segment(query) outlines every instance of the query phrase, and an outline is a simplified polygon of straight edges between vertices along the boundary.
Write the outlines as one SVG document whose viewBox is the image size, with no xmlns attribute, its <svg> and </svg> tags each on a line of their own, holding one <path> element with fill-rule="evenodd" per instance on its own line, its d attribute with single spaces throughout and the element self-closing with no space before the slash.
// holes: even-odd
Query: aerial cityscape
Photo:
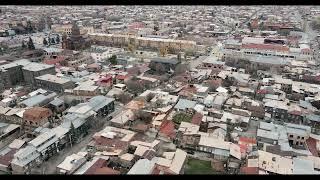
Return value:
<svg viewBox="0 0 320 180">
<path fill-rule="evenodd" d="M 320 174 L 320 7 L 315 6 L 103 6 L 0 6 L 0 174 L 28 174 L 101 175 L 142 174 L 146 175 L 211 174 L 265 174 Z"/>
</svg>

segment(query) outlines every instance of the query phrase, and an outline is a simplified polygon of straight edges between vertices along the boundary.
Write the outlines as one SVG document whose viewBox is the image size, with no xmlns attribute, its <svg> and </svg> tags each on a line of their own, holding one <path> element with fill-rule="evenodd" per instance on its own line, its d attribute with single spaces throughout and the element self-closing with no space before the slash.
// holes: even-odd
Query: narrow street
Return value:
<svg viewBox="0 0 320 180">
<path fill-rule="evenodd" d="M 102 120 L 105 120 L 104 126 L 99 128 L 100 129 L 90 129 L 88 135 L 85 136 L 79 143 L 75 144 L 74 143 L 72 147 L 69 146 L 64 149 L 54 156 L 52 157 L 47 161 L 42 164 L 40 168 L 35 169 L 33 172 L 35 174 L 55 174 L 56 172 L 56 167 L 68 156 L 74 153 L 76 153 L 82 150 L 85 150 L 85 148 L 92 139 L 92 137 L 94 134 L 110 124 L 110 122 L 105 119 Z M 111 116 L 113 117 L 120 113 L 123 109 L 123 107 L 115 106 L 115 111 L 109 115 L 107 116 Z"/>
</svg>

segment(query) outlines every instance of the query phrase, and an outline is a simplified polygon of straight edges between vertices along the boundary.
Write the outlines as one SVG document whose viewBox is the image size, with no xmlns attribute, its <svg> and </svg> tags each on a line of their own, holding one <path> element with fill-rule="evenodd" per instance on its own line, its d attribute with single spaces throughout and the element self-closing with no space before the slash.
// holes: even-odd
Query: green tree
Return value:
<svg viewBox="0 0 320 180">
<path fill-rule="evenodd" d="M 34 50 L 35 48 L 33 41 L 31 37 L 29 37 L 29 40 L 27 44 L 29 50 Z"/>
<path fill-rule="evenodd" d="M 73 144 L 76 140 L 76 136 L 75 138 L 76 134 L 75 136 L 76 132 L 73 122 L 71 122 L 70 125 L 70 129 L 69 134 L 71 146 L 72 146 L 72 142 Z"/>
<path fill-rule="evenodd" d="M 191 122 L 192 120 L 192 116 L 188 114 L 181 112 L 183 113 L 178 113 L 174 115 L 172 121 L 173 119 L 173 122 L 177 124 L 181 124 L 182 121 L 187 122 Z"/>
<path fill-rule="evenodd" d="M 108 59 L 112 65 L 116 65 L 117 63 L 117 56 L 115 55 L 113 55 Z"/>
<path fill-rule="evenodd" d="M 47 46 L 48 44 L 48 42 L 45 37 L 43 40 L 43 45 Z"/>
</svg>

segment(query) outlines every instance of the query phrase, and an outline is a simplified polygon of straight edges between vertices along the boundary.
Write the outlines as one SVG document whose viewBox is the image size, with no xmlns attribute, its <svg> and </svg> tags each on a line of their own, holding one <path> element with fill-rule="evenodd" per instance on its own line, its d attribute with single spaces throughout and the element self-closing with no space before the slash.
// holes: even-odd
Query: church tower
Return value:
<svg viewBox="0 0 320 180">
<path fill-rule="evenodd" d="M 67 49 L 67 42 L 68 44 L 67 39 L 67 34 L 65 33 L 63 33 L 62 40 L 62 49 Z"/>
<path fill-rule="evenodd" d="M 74 37 L 78 37 L 82 35 L 80 35 L 80 30 L 76 23 L 74 21 L 72 28 L 72 34 L 70 34 Z"/>
</svg>

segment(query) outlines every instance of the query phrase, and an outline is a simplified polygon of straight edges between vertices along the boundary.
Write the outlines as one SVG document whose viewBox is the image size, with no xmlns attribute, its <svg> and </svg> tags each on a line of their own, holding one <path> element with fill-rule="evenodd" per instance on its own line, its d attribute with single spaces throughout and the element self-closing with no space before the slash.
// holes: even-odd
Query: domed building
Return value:
<svg viewBox="0 0 320 180">
<path fill-rule="evenodd" d="M 88 39 L 80 35 L 80 30 L 76 23 L 73 23 L 72 30 L 72 32 L 69 38 L 66 34 L 63 34 L 62 41 L 62 47 L 63 49 L 74 50 L 79 50 L 84 49 L 90 47 L 90 43 Z"/>
</svg>

